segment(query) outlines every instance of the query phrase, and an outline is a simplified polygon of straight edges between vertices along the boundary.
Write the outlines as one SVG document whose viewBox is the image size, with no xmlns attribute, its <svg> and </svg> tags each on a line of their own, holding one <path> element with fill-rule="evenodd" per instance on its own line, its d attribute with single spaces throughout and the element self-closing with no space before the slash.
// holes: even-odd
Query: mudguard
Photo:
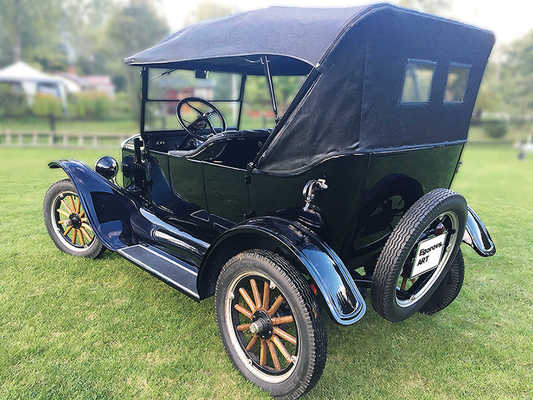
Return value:
<svg viewBox="0 0 533 400">
<path fill-rule="evenodd" d="M 468 207 L 467 221 L 463 241 L 464 242 L 471 247 L 481 256 L 486 257 L 493 256 L 496 252 L 495 245 L 487 229 L 479 217 L 474 210 Z"/>
<path fill-rule="evenodd" d="M 213 254 L 225 243 L 243 240 L 254 236 L 258 241 L 268 241 L 272 247 L 282 248 L 289 252 L 293 259 L 298 261 L 305 269 L 313 279 L 321 293 L 335 321 L 343 325 L 350 325 L 359 320 L 366 313 L 366 305 L 352 278 L 344 264 L 334 251 L 313 232 L 299 224 L 279 217 L 259 217 L 244 222 L 228 230 L 212 244 L 205 257 L 200 271 L 205 273 L 204 278 L 210 273 L 209 268 L 204 268 Z"/>
<path fill-rule="evenodd" d="M 132 216 L 139 213 L 139 208 L 131 198 L 119 187 L 107 180 L 83 163 L 75 160 L 61 160 L 48 163 L 49 168 L 62 168 L 72 181 L 75 187 L 93 230 L 99 240 L 109 249 L 115 251 L 124 247 L 136 244 L 132 227 Z"/>
</svg>

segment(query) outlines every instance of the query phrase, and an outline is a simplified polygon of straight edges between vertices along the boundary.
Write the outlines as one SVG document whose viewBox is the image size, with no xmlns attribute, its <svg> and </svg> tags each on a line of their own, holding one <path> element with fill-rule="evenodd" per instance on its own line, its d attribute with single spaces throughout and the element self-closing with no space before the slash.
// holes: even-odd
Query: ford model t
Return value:
<svg viewBox="0 0 533 400">
<path fill-rule="evenodd" d="M 99 159 L 94 170 L 79 161 L 62 160 L 50 163 L 50 168 L 62 168 L 69 177 L 52 185 L 44 198 L 44 218 L 51 238 L 60 249 L 72 255 L 96 257 L 107 247 L 198 302 L 215 294 L 216 316 L 221 338 L 233 365 L 247 378 L 276 397 L 295 398 L 313 387 L 325 366 L 327 343 L 323 311 L 342 326 L 355 323 L 366 313 L 366 297 L 378 314 L 395 323 L 420 312 L 432 314 L 451 304 L 461 289 L 464 273 L 460 242 L 465 242 L 482 256 L 494 255 L 495 247 L 483 224 L 461 195 L 449 190 L 461 158 L 478 89 L 494 41 L 491 33 L 474 27 L 385 4 L 345 9 L 305 9 L 276 7 L 244 13 L 187 27 L 125 61 L 140 69 L 140 133 L 122 143 L 121 183 L 115 179 L 120 164 L 109 156 Z M 269 110 L 257 111 L 261 99 L 268 100 Z"/>
</svg>

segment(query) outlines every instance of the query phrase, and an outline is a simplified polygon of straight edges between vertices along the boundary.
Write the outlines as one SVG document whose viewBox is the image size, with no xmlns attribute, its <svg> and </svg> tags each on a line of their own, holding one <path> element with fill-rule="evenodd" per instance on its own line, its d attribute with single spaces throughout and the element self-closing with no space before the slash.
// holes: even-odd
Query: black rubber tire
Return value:
<svg viewBox="0 0 533 400">
<path fill-rule="evenodd" d="M 59 239 L 55 233 L 52 221 L 53 216 L 51 212 L 52 203 L 59 194 L 63 192 L 72 192 L 77 193 L 75 186 L 70 179 L 63 179 L 51 185 L 45 195 L 43 203 L 43 214 L 45 225 L 50 237 L 58 249 L 68 254 L 75 256 L 80 256 L 90 258 L 95 258 L 101 255 L 105 248 L 96 236 L 92 243 L 87 248 L 75 251 Z"/>
<path fill-rule="evenodd" d="M 438 287 L 433 294 L 420 310 L 421 313 L 428 314 L 433 314 L 442 310 L 451 304 L 459 294 L 463 284 L 464 278 L 464 261 L 461 250 L 459 250 L 448 272 Z"/>
<path fill-rule="evenodd" d="M 216 317 L 220 335 L 226 351 L 234 366 L 249 380 L 276 398 L 287 399 L 294 399 L 298 398 L 311 389 L 319 379 L 324 369 L 327 353 L 327 338 L 320 314 L 320 310 L 308 282 L 304 278 L 287 260 L 275 253 L 264 250 L 249 250 L 241 253 L 232 258 L 224 265 L 217 279 L 215 298 Z M 253 373 L 241 359 L 230 339 L 224 307 L 228 289 L 234 279 L 241 274 L 248 272 L 261 273 L 275 281 L 291 307 L 298 329 L 299 351 L 295 369 L 284 381 L 277 383 L 272 383 L 262 379 Z"/>
<path fill-rule="evenodd" d="M 465 230 L 467 205 L 465 199 L 458 194 L 447 189 L 439 188 L 428 193 L 415 202 L 402 217 L 390 235 L 378 259 L 373 275 L 373 281 L 371 293 L 372 304 L 376 312 L 384 318 L 392 322 L 398 322 L 406 319 L 418 312 L 431 297 L 448 271 L 458 251 Z M 458 226 L 456 239 L 447 264 L 443 269 L 432 286 L 420 299 L 410 306 L 402 307 L 396 302 L 396 290 L 398 278 L 409 255 L 419 237 L 430 224 L 442 213 L 450 210 L 455 213 L 458 219 Z"/>
</svg>

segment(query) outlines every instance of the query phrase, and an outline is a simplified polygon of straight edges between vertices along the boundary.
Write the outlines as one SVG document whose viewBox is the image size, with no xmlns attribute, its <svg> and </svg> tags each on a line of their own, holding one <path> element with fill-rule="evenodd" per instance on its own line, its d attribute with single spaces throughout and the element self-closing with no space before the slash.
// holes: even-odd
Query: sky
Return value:
<svg viewBox="0 0 533 400">
<path fill-rule="evenodd" d="M 522 36 L 533 28 L 533 0 L 508 0 L 504 2 L 491 0 L 453 0 L 451 10 L 445 16 L 486 29 L 492 30 L 496 35 L 497 44 L 504 45 Z M 221 0 L 216 0 L 216 2 L 237 8 L 243 11 L 267 7 L 273 5 L 278 5 L 308 7 L 341 7 L 362 5 L 372 3 L 372 0 L 328 0 L 243 0 L 239 1 Z M 161 11 L 167 18 L 172 29 L 176 30 L 183 26 L 183 22 L 186 15 L 195 8 L 200 1 L 190 0 L 161 0 L 162 7 Z M 391 4 L 396 1 L 390 0 Z"/>
</svg>

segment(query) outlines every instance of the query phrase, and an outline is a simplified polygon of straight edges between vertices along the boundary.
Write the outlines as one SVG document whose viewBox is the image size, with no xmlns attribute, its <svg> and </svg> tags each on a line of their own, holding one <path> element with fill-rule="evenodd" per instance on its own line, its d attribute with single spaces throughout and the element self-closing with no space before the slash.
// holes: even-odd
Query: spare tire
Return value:
<svg viewBox="0 0 533 400">
<path fill-rule="evenodd" d="M 464 260 L 460 249 L 452 263 L 448 272 L 438 287 L 421 309 L 420 312 L 427 314 L 433 314 L 442 310 L 451 304 L 459 294 L 463 284 L 464 278 Z"/>
<path fill-rule="evenodd" d="M 391 322 L 402 321 L 420 310 L 436 290 L 447 273 L 457 254 L 464 233 L 467 216 L 467 205 L 465 199 L 458 194 L 447 189 L 439 188 L 428 193 L 415 202 L 402 217 L 392 232 L 379 256 L 374 272 L 371 295 L 373 306 L 377 313 Z"/>
</svg>

